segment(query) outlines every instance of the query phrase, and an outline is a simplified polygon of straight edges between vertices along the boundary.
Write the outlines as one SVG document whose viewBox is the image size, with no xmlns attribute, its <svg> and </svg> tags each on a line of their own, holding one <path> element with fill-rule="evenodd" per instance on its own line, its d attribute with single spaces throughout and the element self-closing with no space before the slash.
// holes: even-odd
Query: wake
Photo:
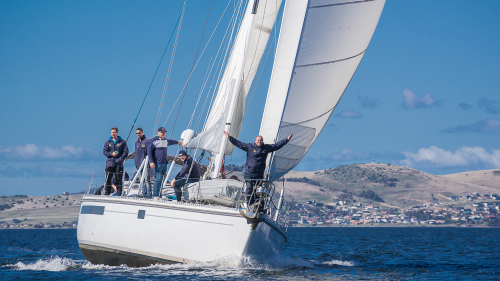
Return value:
<svg viewBox="0 0 500 281">
<path fill-rule="evenodd" d="M 72 270 L 107 271 L 111 270 L 116 271 L 146 271 L 150 273 L 153 271 L 167 272 L 177 274 L 191 272 L 199 274 L 204 271 L 207 275 L 225 275 L 240 274 L 246 272 L 265 271 L 263 272 L 276 271 L 310 269 L 323 266 L 354 266 L 354 262 L 348 261 L 335 260 L 323 262 L 311 261 L 295 258 L 282 257 L 274 259 L 260 260 L 250 257 L 228 256 L 222 257 L 210 262 L 196 262 L 173 264 L 157 264 L 146 267 L 138 268 L 132 268 L 125 265 L 115 266 L 110 266 L 99 264 L 93 264 L 85 260 L 75 260 L 68 258 L 53 256 L 49 258 L 40 259 L 33 263 L 27 263 L 19 262 L 15 264 L 4 265 L 4 267 L 10 267 L 19 270 L 44 271 L 50 271 L 54 272 Z"/>
</svg>

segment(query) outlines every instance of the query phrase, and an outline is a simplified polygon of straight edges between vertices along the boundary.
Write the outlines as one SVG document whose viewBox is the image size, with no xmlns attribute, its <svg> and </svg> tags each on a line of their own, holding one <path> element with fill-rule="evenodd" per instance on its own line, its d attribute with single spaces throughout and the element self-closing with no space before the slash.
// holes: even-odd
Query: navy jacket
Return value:
<svg viewBox="0 0 500 281">
<path fill-rule="evenodd" d="M 247 171 L 253 178 L 262 179 L 264 175 L 266 164 L 267 155 L 272 152 L 278 150 L 288 143 L 289 139 L 284 139 L 280 141 L 275 144 L 263 144 L 260 148 L 254 143 L 243 143 L 236 139 L 232 137 L 228 138 L 232 144 L 241 149 L 247 152 L 246 167 Z"/>
<path fill-rule="evenodd" d="M 137 140 L 135 143 L 135 151 L 134 160 L 136 168 L 137 169 L 139 169 L 143 161 L 147 156 L 147 146 L 149 139 L 144 136 L 142 138 Z"/>
<path fill-rule="evenodd" d="M 183 162 L 183 166 L 180 172 L 176 175 L 175 179 L 178 180 L 183 178 L 187 178 L 193 181 L 194 182 L 198 182 L 200 179 L 200 173 L 198 164 L 192 161 L 194 160 L 190 157 L 189 157 Z M 191 165 L 193 162 L 193 166 L 192 169 L 191 169 Z M 191 174 L 188 172 L 191 170 Z"/>
<path fill-rule="evenodd" d="M 156 136 L 149 140 L 147 147 L 147 154 L 149 159 L 149 163 L 154 163 L 155 165 L 160 164 L 168 164 L 167 155 L 168 146 L 173 145 L 178 143 L 178 141 L 174 140 L 166 139 L 166 138 L 162 140 L 160 137 Z"/>
<path fill-rule="evenodd" d="M 112 137 L 111 137 L 105 142 L 103 150 L 103 155 L 107 157 L 106 162 L 106 167 L 123 167 L 123 163 L 126 158 L 128 155 L 128 148 L 126 142 L 119 135 L 118 138 L 116 142 L 113 142 Z M 114 158 L 112 155 L 114 151 L 118 151 L 118 155 Z"/>
</svg>

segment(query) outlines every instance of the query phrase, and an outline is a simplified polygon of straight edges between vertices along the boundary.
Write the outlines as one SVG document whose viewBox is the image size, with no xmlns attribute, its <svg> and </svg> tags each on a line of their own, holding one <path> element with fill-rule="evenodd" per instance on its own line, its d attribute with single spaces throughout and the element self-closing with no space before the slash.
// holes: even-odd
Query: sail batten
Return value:
<svg viewBox="0 0 500 281">
<path fill-rule="evenodd" d="M 269 166 L 270 180 L 274 180 L 285 174 L 299 163 L 320 133 L 336 107 L 365 53 L 381 14 L 385 0 L 354 1 L 324 0 L 306 0 L 286 2 L 273 70 L 260 131 L 265 140 L 274 141 L 284 138 L 293 132 L 294 136 L 287 146 L 275 153 Z"/>
</svg>

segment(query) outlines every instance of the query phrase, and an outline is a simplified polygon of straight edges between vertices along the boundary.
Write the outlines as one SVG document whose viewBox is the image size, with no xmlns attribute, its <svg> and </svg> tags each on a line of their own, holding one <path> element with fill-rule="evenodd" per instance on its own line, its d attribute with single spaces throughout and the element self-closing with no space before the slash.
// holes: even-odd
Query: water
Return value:
<svg viewBox="0 0 500 281">
<path fill-rule="evenodd" d="M 114 279 L 134 279 L 141 280 L 164 279 L 187 280 L 364 280 L 500 280 L 500 229 L 458 228 L 358 228 L 293 228 L 288 231 L 289 240 L 280 259 L 267 261 L 258 261 L 247 258 L 243 259 L 241 267 L 234 266 L 235 257 L 226 257 L 213 262 L 169 265 L 156 265 L 145 268 L 131 268 L 124 266 L 113 267 L 89 264 L 80 252 L 76 238 L 76 230 L 0 230 L 0 280 L 43 279 L 91 280 Z"/>
</svg>

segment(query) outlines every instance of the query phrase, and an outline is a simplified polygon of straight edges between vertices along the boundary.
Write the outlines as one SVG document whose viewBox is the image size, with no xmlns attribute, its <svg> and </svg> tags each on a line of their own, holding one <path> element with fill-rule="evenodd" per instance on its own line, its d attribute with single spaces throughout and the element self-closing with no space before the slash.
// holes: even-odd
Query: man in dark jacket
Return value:
<svg viewBox="0 0 500 281">
<path fill-rule="evenodd" d="M 142 128 L 136 128 L 136 134 L 138 139 L 135 143 L 135 151 L 134 160 L 137 171 L 143 162 L 147 157 L 147 146 L 149 139 L 145 137 Z M 150 180 L 150 171 L 149 160 L 144 169 L 146 181 L 143 190 L 142 195 L 145 197 L 151 197 L 152 191 Z"/>
<path fill-rule="evenodd" d="M 293 135 L 294 134 L 290 134 L 287 139 L 281 140 L 274 144 L 264 144 L 262 136 L 257 136 L 254 143 L 243 143 L 230 136 L 225 130 L 224 135 L 228 138 L 231 143 L 242 150 L 247 152 L 246 165 L 246 172 L 243 174 L 246 181 L 246 188 L 247 204 L 253 204 L 255 199 L 252 195 L 255 184 L 257 179 L 263 179 L 266 166 L 267 155 L 270 153 L 280 149 L 289 142 Z"/>
<path fill-rule="evenodd" d="M 114 127 L 111 130 L 111 137 L 105 142 L 103 150 L 103 154 L 107 157 L 106 162 L 106 170 L 105 195 L 109 195 L 111 191 L 112 187 L 111 185 L 113 177 L 116 177 L 117 195 L 120 196 L 122 191 L 123 162 L 128 155 L 128 148 L 126 143 L 118 134 L 118 128 Z"/>
<path fill-rule="evenodd" d="M 159 197 L 160 187 L 167 172 L 168 156 L 167 151 L 169 146 L 176 144 L 182 145 L 182 141 L 173 140 L 165 138 L 166 132 L 165 127 L 159 127 L 158 130 L 158 135 L 149 140 L 147 147 L 147 152 L 151 169 L 154 168 L 155 174 L 155 180 L 152 193 L 153 197 Z"/>
<path fill-rule="evenodd" d="M 183 166 L 180 172 L 176 175 L 175 179 L 171 182 L 171 186 L 174 187 L 175 192 L 177 201 L 179 202 L 181 201 L 182 193 L 181 187 L 187 183 L 198 182 L 200 179 L 200 173 L 198 164 L 189 156 L 187 154 L 185 150 L 179 150 L 179 157 L 183 162 Z"/>
</svg>

